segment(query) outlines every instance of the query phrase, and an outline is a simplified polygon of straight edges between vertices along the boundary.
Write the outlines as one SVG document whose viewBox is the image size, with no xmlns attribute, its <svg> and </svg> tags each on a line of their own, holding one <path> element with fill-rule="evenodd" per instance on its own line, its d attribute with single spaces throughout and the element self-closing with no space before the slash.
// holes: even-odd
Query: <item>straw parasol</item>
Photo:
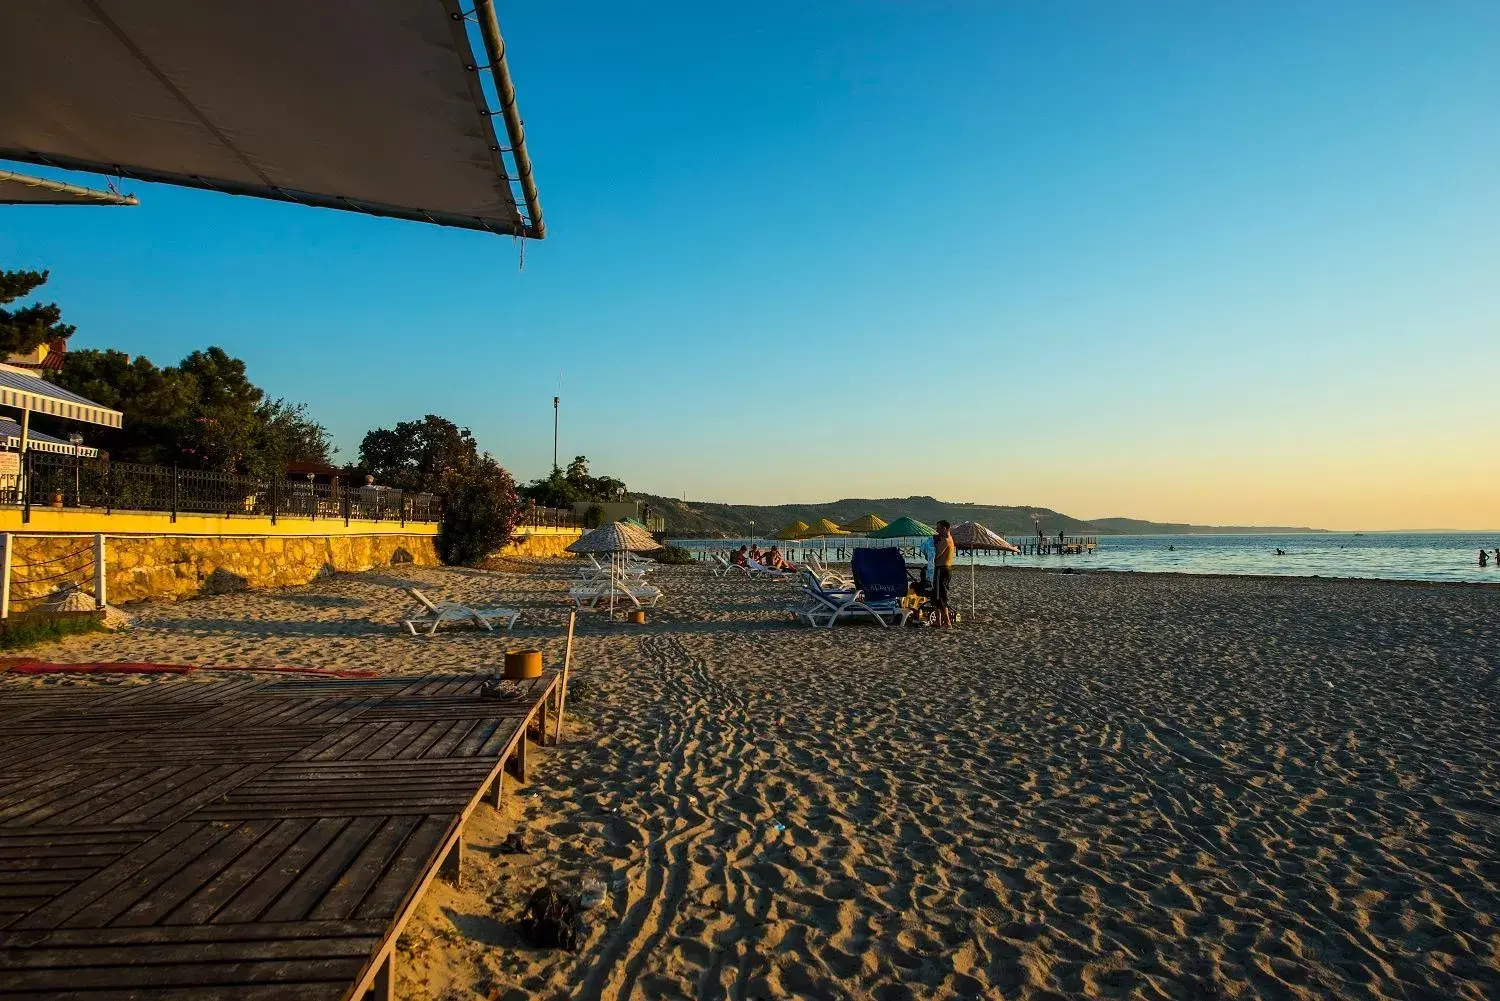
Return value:
<svg viewBox="0 0 1500 1001">
<path fill-rule="evenodd" d="M 628 552 L 652 552 L 663 548 L 649 533 L 628 523 L 618 522 L 601 526 L 587 533 L 566 547 L 567 551 L 579 554 L 597 553 L 610 555 L 610 614 L 613 619 L 615 588 L 621 554 Z"/>
<path fill-rule="evenodd" d="M 790 541 L 804 538 L 811 526 L 797 519 L 774 534 L 774 538 L 783 541 Z"/>
<path fill-rule="evenodd" d="M 872 513 L 863 516 L 843 526 L 847 531 L 858 533 L 871 533 L 887 527 L 887 522 Z"/>
<path fill-rule="evenodd" d="M 806 537 L 844 536 L 853 534 L 826 518 L 820 518 L 804 532 Z"/>
<path fill-rule="evenodd" d="M 975 569 L 975 552 L 979 549 L 1019 553 L 1020 549 L 980 523 L 969 521 L 952 528 L 950 533 L 956 547 L 969 549 L 971 557 L 971 618 L 975 614 L 976 602 Z"/>
<path fill-rule="evenodd" d="M 935 529 L 921 522 L 909 517 L 902 517 L 882 528 L 870 533 L 870 538 L 885 539 L 929 537 L 935 534 Z"/>
</svg>

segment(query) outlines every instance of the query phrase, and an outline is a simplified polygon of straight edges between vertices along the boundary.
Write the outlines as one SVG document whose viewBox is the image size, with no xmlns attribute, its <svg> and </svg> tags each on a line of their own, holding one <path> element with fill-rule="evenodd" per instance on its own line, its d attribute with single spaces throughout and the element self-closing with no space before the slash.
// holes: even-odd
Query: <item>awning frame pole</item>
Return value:
<svg viewBox="0 0 1500 1001">
<path fill-rule="evenodd" d="M 537 239 L 545 238 L 545 228 L 538 192 L 533 178 L 531 161 L 526 147 L 524 126 L 518 110 L 516 93 L 509 71 L 505 47 L 492 0 L 476 0 L 475 10 L 495 84 L 512 156 L 526 205 L 528 218 L 527 236 Z"/>
</svg>

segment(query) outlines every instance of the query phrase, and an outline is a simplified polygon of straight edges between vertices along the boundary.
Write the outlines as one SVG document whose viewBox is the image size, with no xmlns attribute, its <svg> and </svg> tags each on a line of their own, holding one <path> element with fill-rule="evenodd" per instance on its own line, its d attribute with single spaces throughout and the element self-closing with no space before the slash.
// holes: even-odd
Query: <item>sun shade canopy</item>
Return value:
<svg viewBox="0 0 1500 1001">
<path fill-rule="evenodd" d="M 859 533 L 870 533 L 886 527 L 887 523 L 871 512 L 841 527 L 849 531 Z"/>
<path fill-rule="evenodd" d="M 622 522 L 616 522 L 594 529 L 566 547 L 567 551 L 581 554 L 593 553 L 648 552 L 662 549 L 661 544 L 644 531 Z"/>
<path fill-rule="evenodd" d="M 47 414 L 71 420 L 118 428 L 123 424 L 121 412 L 100 405 L 24 371 L 8 365 L 0 365 L 0 405 Z"/>
<path fill-rule="evenodd" d="M 138 200 L 134 197 L 80 186 L 0 169 L 0 204 L 25 205 L 138 205 Z"/>
<path fill-rule="evenodd" d="M 28 431 L 26 437 L 28 449 L 91 458 L 98 457 L 98 449 L 81 445 L 76 446 L 67 441 L 34 431 Z M 0 417 L 0 440 L 7 449 L 20 449 L 22 430 L 20 425 L 9 418 Z"/>
<path fill-rule="evenodd" d="M 544 230 L 492 0 L 476 0 L 470 13 L 453 0 L 257 0 L 251 3 L 209 3 L 193 0 L 6 0 L 0 8 L 0 159 L 16 160 L 514 235 L 541 237 Z M 528 213 L 523 217 L 507 174 L 506 153 L 511 155 Z M 479 56 L 468 32 L 469 17 L 477 24 Z M 483 91 L 485 77 L 493 82 L 493 100 Z"/>
<path fill-rule="evenodd" d="M 1009 542 L 982 524 L 970 521 L 952 527 L 951 534 L 956 546 L 963 549 L 975 550 L 980 549 L 996 550 L 1019 553 L 1019 548 Z"/>
<path fill-rule="evenodd" d="M 803 533 L 804 537 L 811 538 L 829 536 L 844 536 L 852 534 L 842 529 L 826 517 L 818 520 Z"/>
<path fill-rule="evenodd" d="M 788 541 L 804 538 L 810 527 L 804 522 L 796 520 L 774 534 L 774 539 Z"/>
<path fill-rule="evenodd" d="M 902 517 L 891 523 L 884 528 L 871 533 L 870 538 L 910 538 L 931 536 L 935 534 L 935 529 L 921 522 L 909 517 Z"/>
</svg>

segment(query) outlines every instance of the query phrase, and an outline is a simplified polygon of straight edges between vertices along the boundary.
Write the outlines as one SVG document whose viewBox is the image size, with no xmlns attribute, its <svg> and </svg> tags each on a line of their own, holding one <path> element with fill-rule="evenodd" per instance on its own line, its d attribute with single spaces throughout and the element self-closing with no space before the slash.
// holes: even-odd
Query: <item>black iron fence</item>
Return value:
<svg viewBox="0 0 1500 1001">
<path fill-rule="evenodd" d="M 527 507 L 522 509 L 522 513 L 516 527 L 547 528 L 583 528 L 582 518 L 569 509 L 542 507 Z"/>
<path fill-rule="evenodd" d="M 24 453 L 20 476 L 0 476 L 0 504 L 19 505 L 23 510 L 23 521 L 29 521 L 32 507 L 65 507 L 117 511 L 150 511 L 186 513 L 320 519 L 434 522 L 441 519 L 441 507 L 437 496 L 380 487 L 356 487 L 277 477 L 269 478 L 93 459 L 30 451 Z"/>
</svg>

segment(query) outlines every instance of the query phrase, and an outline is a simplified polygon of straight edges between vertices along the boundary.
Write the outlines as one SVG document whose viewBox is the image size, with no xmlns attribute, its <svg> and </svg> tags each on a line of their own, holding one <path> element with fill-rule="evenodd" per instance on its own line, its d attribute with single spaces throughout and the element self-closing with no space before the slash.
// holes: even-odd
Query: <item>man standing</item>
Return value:
<svg viewBox="0 0 1500 1001">
<path fill-rule="evenodd" d="M 939 520 L 936 525 L 936 535 L 933 540 L 934 546 L 934 562 L 933 601 L 936 611 L 936 625 L 940 627 L 952 627 L 952 614 L 949 602 L 949 595 L 956 548 L 950 531 L 951 527 L 947 520 Z"/>
</svg>

